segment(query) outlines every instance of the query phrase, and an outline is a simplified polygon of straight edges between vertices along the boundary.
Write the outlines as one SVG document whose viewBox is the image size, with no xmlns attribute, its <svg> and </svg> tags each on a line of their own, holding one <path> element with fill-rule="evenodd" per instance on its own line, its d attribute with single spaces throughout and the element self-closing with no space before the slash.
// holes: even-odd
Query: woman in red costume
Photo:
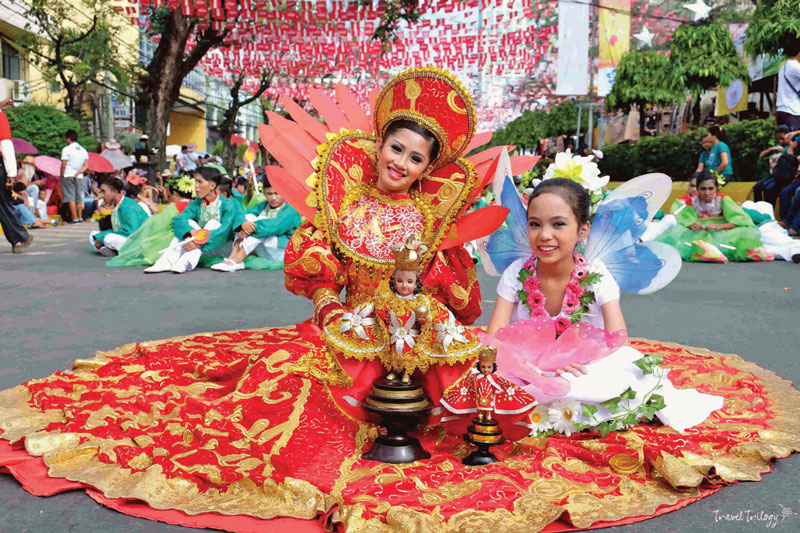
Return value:
<svg viewBox="0 0 800 533">
<path fill-rule="evenodd" d="M 505 220 L 507 209 L 495 205 L 464 215 L 485 184 L 493 180 L 497 148 L 462 158 L 491 137 L 474 134 L 475 116 L 470 97 L 448 74 L 432 68 L 399 74 L 379 93 L 371 122 L 346 87 L 336 87 L 336 103 L 322 91 L 311 91 L 311 101 L 326 121 L 321 124 L 289 99 L 282 101 L 293 120 L 268 112 L 269 126 L 260 127 L 262 142 L 282 165 L 266 169 L 271 183 L 307 220 L 292 237 L 286 251 L 286 288 L 314 301 L 314 319 L 300 326 L 207 334 L 128 345 L 75 363 L 74 368 L 0 392 L 0 468 L 19 478 L 28 491 L 42 496 L 83 487 L 96 501 L 126 513 L 172 523 L 237 531 L 321 531 L 325 524 L 347 531 L 521 531 L 556 530 L 627 523 L 677 509 L 736 480 L 755 479 L 771 468 L 770 461 L 799 447 L 798 392 L 774 374 L 731 355 L 642 340 L 630 341 L 638 350 L 661 355 L 674 384 L 725 397 L 725 407 L 683 435 L 668 427 L 638 425 L 605 436 L 586 432 L 525 439 L 492 448 L 503 461 L 483 468 L 466 467 L 459 461 L 472 451 L 459 435 L 449 434 L 440 424 L 423 427 L 418 436 L 432 459 L 399 466 L 361 459 L 380 429 L 361 418 L 360 402 L 370 382 L 384 371 L 368 342 L 328 353 L 321 331 L 353 323 L 353 310 L 369 301 L 394 269 L 392 246 L 413 236 L 427 247 L 419 267 L 424 287 L 463 324 L 470 324 L 480 315 L 480 294 L 473 263 L 460 244 L 489 233 Z M 432 401 L 475 363 L 473 358 L 435 367 L 423 376 Z M 511 158 L 511 174 L 520 174 L 536 162 L 531 158 Z"/>
</svg>

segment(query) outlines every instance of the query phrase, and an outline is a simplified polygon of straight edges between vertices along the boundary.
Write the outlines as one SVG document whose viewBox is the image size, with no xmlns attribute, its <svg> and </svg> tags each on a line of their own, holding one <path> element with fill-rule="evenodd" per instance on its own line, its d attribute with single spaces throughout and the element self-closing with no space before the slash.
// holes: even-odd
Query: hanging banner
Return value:
<svg viewBox="0 0 800 533">
<path fill-rule="evenodd" d="M 613 86 L 616 68 L 621 58 L 630 49 L 630 18 L 631 0 L 600 0 L 598 14 L 598 37 L 599 41 L 598 68 L 598 96 L 603 97 L 608 94 Z"/>
<path fill-rule="evenodd" d="M 748 107 L 748 90 L 746 85 L 740 80 L 736 80 L 727 87 L 719 86 L 717 95 L 715 113 L 716 116 L 722 116 L 741 111 L 746 111 Z"/>
<path fill-rule="evenodd" d="M 588 91 L 589 51 L 589 4 L 569 2 L 570 1 L 558 0 L 558 48 L 556 64 L 557 82 L 556 95 L 586 95 Z"/>
</svg>

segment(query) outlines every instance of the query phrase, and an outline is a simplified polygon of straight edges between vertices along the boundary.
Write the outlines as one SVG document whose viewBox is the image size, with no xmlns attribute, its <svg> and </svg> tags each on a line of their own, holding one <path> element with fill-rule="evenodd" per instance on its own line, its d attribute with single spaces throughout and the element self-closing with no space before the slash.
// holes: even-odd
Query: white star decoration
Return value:
<svg viewBox="0 0 800 533">
<path fill-rule="evenodd" d="M 536 102 L 539 106 L 543 108 L 548 104 L 548 99 L 544 96 L 537 99 Z"/>
<path fill-rule="evenodd" d="M 694 4 L 688 5 L 684 5 L 685 8 L 693 12 L 693 21 L 697 21 L 701 20 L 706 17 L 712 8 L 706 4 L 705 4 L 703 0 L 696 0 Z"/>
<path fill-rule="evenodd" d="M 640 32 L 633 36 L 639 41 L 638 46 L 638 50 L 646 46 L 652 47 L 652 41 L 654 37 L 654 34 L 650 32 L 651 31 L 644 25 Z"/>
</svg>

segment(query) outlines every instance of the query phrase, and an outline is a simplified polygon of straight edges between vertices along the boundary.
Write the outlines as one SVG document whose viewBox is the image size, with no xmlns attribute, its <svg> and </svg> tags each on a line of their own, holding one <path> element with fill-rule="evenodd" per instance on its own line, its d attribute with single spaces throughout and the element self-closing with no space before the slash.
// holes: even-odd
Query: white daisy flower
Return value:
<svg viewBox="0 0 800 533">
<path fill-rule="evenodd" d="M 554 178 L 567 178 L 580 184 L 589 191 L 598 191 L 607 185 L 610 180 L 609 176 L 600 176 L 600 171 L 598 165 L 593 160 L 595 156 L 573 156 L 570 150 L 565 150 L 567 151 L 556 154 L 555 162 L 549 165 L 543 177 L 543 180 Z"/>
<path fill-rule="evenodd" d="M 457 323 L 453 314 L 449 312 L 449 316 L 447 322 L 443 324 L 436 324 L 435 328 L 437 331 L 437 340 L 442 342 L 444 350 L 448 351 L 452 342 L 466 343 L 467 339 L 464 335 L 465 327 Z"/>
<path fill-rule="evenodd" d="M 529 419 L 531 425 L 533 434 L 534 434 L 552 429 L 552 425 L 550 421 L 548 406 L 544 404 L 539 404 L 530 412 Z"/>
<path fill-rule="evenodd" d="M 391 324 L 389 328 L 391 335 L 391 342 L 395 344 L 395 349 L 398 355 L 403 355 L 405 345 L 413 349 L 415 345 L 415 339 L 418 333 L 414 326 L 416 322 L 416 316 L 413 312 L 405 324 L 401 324 L 398 318 L 393 311 L 390 311 L 390 316 Z"/>
<path fill-rule="evenodd" d="M 353 330 L 357 336 L 364 340 L 370 340 L 366 332 L 365 327 L 373 326 L 376 320 L 370 316 L 374 312 L 374 307 L 371 303 L 363 307 L 360 306 L 356 307 L 353 312 L 346 313 L 342 315 L 340 330 L 341 334 Z"/>
<path fill-rule="evenodd" d="M 548 412 L 553 429 L 560 433 L 568 436 L 577 431 L 575 424 L 578 420 L 578 418 L 581 408 L 579 403 L 575 401 L 563 399 L 552 402 L 549 406 Z"/>
</svg>

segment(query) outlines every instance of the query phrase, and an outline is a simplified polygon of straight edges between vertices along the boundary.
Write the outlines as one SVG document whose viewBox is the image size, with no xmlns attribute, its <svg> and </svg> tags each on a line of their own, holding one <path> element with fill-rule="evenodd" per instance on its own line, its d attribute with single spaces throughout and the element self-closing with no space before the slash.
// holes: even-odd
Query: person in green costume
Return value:
<svg viewBox="0 0 800 533">
<path fill-rule="evenodd" d="M 172 220 L 185 209 L 194 197 L 195 191 L 195 182 L 193 178 L 184 175 L 168 184 L 169 197 L 170 203 L 160 212 L 147 219 L 138 230 L 131 235 L 117 255 L 105 263 L 107 267 L 152 266 L 160 256 L 162 251 L 169 246 L 174 237 Z"/>
<path fill-rule="evenodd" d="M 156 273 L 170 271 L 174 273 L 182 273 L 195 269 L 204 256 L 227 257 L 232 243 L 234 223 L 241 211 L 241 205 L 237 202 L 224 197 L 217 192 L 223 175 L 215 168 L 201 167 L 194 172 L 196 198 L 178 215 L 172 221 L 174 237 L 171 245 L 164 251 L 154 265 L 145 269 L 145 273 Z"/>
<path fill-rule="evenodd" d="M 264 191 L 267 200 L 241 213 L 234 224 L 234 228 L 237 233 L 231 254 L 221 262 L 211 266 L 212 270 L 232 272 L 246 268 L 267 270 L 268 269 L 282 269 L 284 252 L 291 235 L 302 222 L 300 214 L 282 198 L 278 192 L 266 182 Z M 248 257 L 254 252 L 257 257 Z"/>
<path fill-rule="evenodd" d="M 729 260 L 736 261 L 766 261 L 774 259 L 773 255 L 765 251 L 762 245 L 760 232 L 746 212 L 729 197 L 718 192 L 718 185 L 716 179 L 706 167 L 700 173 L 697 179 L 697 196 L 689 203 L 677 200 L 673 203 L 671 211 L 679 224 L 663 232 L 656 240 L 669 244 L 676 248 L 684 260 L 715 262 L 725 263 Z"/>
<path fill-rule="evenodd" d="M 137 202 L 123 195 L 124 184 L 120 178 L 110 178 L 100 186 L 105 205 L 112 208 L 111 219 L 112 229 L 103 231 L 91 231 L 90 240 L 94 251 L 104 256 L 109 257 L 116 255 L 126 242 L 128 237 L 136 231 L 147 219 L 148 215 Z"/>
</svg>

